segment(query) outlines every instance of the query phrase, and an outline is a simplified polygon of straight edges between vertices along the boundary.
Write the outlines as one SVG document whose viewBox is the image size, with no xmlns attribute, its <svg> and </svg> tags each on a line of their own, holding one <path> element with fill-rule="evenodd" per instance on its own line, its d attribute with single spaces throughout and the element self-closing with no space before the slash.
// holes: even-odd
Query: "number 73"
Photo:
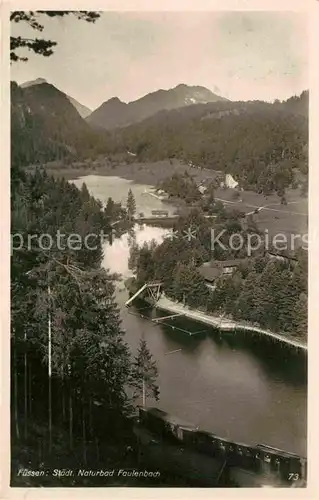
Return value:
<svg viewBox="0 0 319 500">
<path fill-rule="evenodd" d="M 299 473 L 289 473 L 288 478 L 290 480 L 295 481 L 299 479 Z"/>
</svg>

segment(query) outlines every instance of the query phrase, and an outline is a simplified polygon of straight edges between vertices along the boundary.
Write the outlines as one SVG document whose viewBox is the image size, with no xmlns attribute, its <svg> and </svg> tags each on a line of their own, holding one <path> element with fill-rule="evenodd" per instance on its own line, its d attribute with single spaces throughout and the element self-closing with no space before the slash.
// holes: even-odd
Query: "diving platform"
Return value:
<svg viewBox="0 0 319 500">
<path fill-rule="evenodd" d="M 171 319 L 179 316 L 183 316 L 183 313 L 177 313 L 170 315 L 161 317 L 157 317 L 152 319 L 152 322 L 159 322 L 163 320 Z"/>
<path fill-rule="evenodd" d="M 125 302 L 125 306 L 127 307 L 140 295 L 146 290 L 148 291 L 150 296 L 155 302 L 156 303 L 159 299 L 161 292 L 161 287 L 162 283 L 160 282 L 153 282 L 151 283 L 146 283 L 133 295 Z"/>
</svg>

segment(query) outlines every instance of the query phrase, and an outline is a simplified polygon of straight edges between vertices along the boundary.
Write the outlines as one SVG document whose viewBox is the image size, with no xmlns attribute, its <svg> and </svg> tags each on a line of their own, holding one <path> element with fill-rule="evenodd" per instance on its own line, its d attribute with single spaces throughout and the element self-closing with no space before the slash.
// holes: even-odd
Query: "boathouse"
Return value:
<svg viewBox="0 0 319 500">
<path fill-rule="evenodd" d="M 239 266 L 245 259 L 233 259 L 231 260 L 219 261 L 215 260 L 208 262 L 204 263 L 203 265 L 198 268 L 198 270 L 201 275 L 207 283 L 209 285 L 213 285 L 217 278 L 221 277 L 223 275 L 231 275 Z"/>
<path fill-rule="evenodd" d="M 295 265 L 298 261 L 298 260 L 291 252 L 287 251 L 279 251 L 272 249 L 274 250 L 265 251 L 265 257 L 267 257 L 272 260 L 276 260 L 280 261 L 285 262 L 291 265 Z"/>
<path fill-rule="evenodd" d="M 152 215 L 152 216 L 159 217 L 168 217 L 168 211 L 164 210 L 153 210 L 151 211 Z"/>
</svg>

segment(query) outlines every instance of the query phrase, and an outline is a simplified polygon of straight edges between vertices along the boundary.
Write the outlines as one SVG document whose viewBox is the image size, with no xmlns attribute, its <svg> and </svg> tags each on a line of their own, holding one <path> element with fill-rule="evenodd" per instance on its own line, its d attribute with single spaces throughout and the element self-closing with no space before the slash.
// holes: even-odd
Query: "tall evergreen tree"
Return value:
<svg viewBox="0 0 319 500">
<path fill-rule="evenodd" d="M 208 297 L 208 290 L 204 280 L 197 270 L 193 263 L 187 264 L 178 264 L 175 271 L 172 291 L 173 295 L 177 300 L 194 307 L 204 305 Z"/>
<path fill-rule="evenodd" d="M 93 232 L 98 234 L 104 223 L 105 216 L 101 210 L 101 204 L 87 195 L 85 187 L 80 190 L 65 181 L 56 180 L 39 170 L 35 174 L 27 175 L 14 184 L 12 195 L 12 234 L 19 233 L 24 237 L 24 247 L 13 250 L 12 259 L 11 288 L 12 332 L 11 336 L 12 354 L 12 419 L 14 432 L 13 437 L 19 440 L 33 437 L 32 428 L 35 422 L 42 430 L 48 429 L 37 446 L 49 450 L 52 442 L 52 451 L 57 447 L 56 432 L 68 432 L 69 438 L 63 445 L 65 454 L 81 441 L 84 464 L 87 458 L 89 442 L 102 440 L 108 432 L 108 439 L 119 437 L 130 407 L 126 392 L 126 386 L 130 371 L 130 358 L 121 327 L 118 308 L 114 299 L 114 277 L 100 268 L 101 248 L 95 251 L 84 247 L 77 251 L 66 244 L 61 249 L 54 239 L 52 245 L 45 250 L 36 240 L 29 249 L 26 245 L 28 234 L 47 233 L 54 237 L 58 230 L 67 236 L 74 233 L 84 236 Z M 105 418 L 109 422 L 105 428 Z"/>
<path fill-rule="evenodd" d="M 146 407 L 146 398 L 151 397 L 158 401 L 159 399 L 159 388 L 156 382 L 158 375 L 156 364 L 149 350 L 145 339 L 141 339 L 139 346 L 138 351 L 132 366 L 131 379 L 130 383 L 134 390 L 134 397 L 142 396 L 143 407 Z"/>
<path fill-rule="evenodd" d="M 136 202 L 133 193 L 131 189 L 130 188 L 128 192 L 127 203 L 127 211 L 129 219 L 130 220 L 132 220 L 136 212 Z"/>
</svg>

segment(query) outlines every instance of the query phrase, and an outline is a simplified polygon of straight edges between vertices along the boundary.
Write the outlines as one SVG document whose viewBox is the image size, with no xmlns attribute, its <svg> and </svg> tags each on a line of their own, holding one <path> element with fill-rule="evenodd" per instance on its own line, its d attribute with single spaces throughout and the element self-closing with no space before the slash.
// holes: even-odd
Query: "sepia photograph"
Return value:
<svg viewBox="0 0 319 500">
<path fill-rule="evenodd" d="M 10 11 L 11 214 L 10 437 L 10 488 L 307 488 L 308 227 L 309 18 L 305 11 L 252 10 L 248 11 L 138 11 L 32 10 Z"/>
</svg>

